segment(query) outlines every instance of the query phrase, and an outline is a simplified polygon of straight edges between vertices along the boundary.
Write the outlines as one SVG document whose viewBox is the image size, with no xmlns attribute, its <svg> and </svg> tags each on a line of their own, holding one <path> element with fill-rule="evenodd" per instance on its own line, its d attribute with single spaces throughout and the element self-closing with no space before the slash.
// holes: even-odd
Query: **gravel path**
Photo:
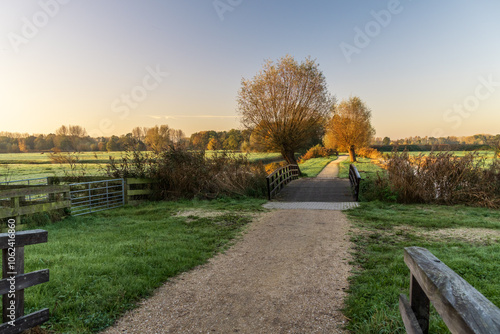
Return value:
<svg viewBox="0 0 500 334">
<path fill-rule="evenodd" d="M 212 258 L 209 263 L 177 277 L 158 289 L 153 297 L 142 302 L 138 309 L 130 312 L 104 333 L 341 333 L 346 333 L 342 328 L 346 320 L 340 311 L 348 284 L 347 278 L 351 269 L 349 250 L 351 246 L 347 235 L 350 225 L 342 212 L 323 210 L 279 210 L 264 213 L 250 225 L 243 237 L 225 253 Z"/>
</svg>

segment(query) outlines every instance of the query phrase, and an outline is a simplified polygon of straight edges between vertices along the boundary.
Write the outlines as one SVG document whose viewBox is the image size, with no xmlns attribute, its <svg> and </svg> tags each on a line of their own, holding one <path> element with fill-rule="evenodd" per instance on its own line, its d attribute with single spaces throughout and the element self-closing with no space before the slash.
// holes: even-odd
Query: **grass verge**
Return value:
<svg viewBox="0 0 500 334">
<path fill-rule="evenodd" d="M 26 246 L 26 272 L 50 268 L 50 281 L 26 290 L 26 313 L 48 307 L 51 313 L 51 320 L 43 326 L 48 332 L 67 333 L 95 333 L 113 324 L 116 319 L 126 311 L 134 307 L 139 300 L 151 295 L 154 290 L 171 277 L 204 263 L 218 252 L 226 249 L 251 219 L 251 214 L 261 209 L 262 200 L 248 199 L 222 199 L 211 201 L 187 201 L 150 203 L 135 207 L 127 207 L 79 217 L 70 217 L 59 222 L 40 227 L 49 232 L 49 243 Z M 206 215 L 207 210 L 213 213 Z"/>
<path fill-rule="evenodd" d="M 487 209 L 456 206 L 412 205 L 391 204 L 376 202 L 369 202 L 347 212 L 355 227 L 352 238 L 355 246 L 354 257 L 355 273 L 350 279 L 350 288 L 345 310 L 346 316 L 351 320 L 348 327 L 353 333 L 405 333 L 398 307 L 398 297 L 400 293 L 409 294 L 409 271 L 403 260 L 403 247 L 417 246 L 426 248 L 467 281 L 496 305 L 500 306 L 500 227 L 500 211 Z M 434 309 L 431 313 L 430 333 L 450 333 Z"/>
<path fill-rule="evenodd" d="M 299 164 L 301 171 L 305 176 L 310 177 L 315 177 L 332 161 L 334 161 L 339 157 L 335 156 L 328 156 L 330 157 L 314 158 L 310 159 L 306 161 L 303 163 Z"/>
<path fill-rule="evenodd" d="M 373 163 L 371 159 L 366 158 L 358 157 L 356 162 L 354 164 L 357 168 L 362 178 L 370 177 L 370 176 L 375 174 L 380 171 L 384 171 L 382 168 Z M 351 163 L 349 159 L 348 159 L 340 163 L 339 170 L 339 178 L 349 178 L 349 166 Z"/>
</svg>

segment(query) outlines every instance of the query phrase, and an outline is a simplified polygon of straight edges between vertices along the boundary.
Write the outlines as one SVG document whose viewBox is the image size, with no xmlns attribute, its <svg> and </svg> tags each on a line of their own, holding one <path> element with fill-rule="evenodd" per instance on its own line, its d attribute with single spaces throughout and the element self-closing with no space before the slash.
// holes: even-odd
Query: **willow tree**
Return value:
<svg viewBox="0 0 500 334">
<path fill-rule="evenodd" d="M 371 124 L 371 111 L 359 97 L 351 97 L 347 100 L 341 101 L 335 108 L 334 114 L 327 127 L 327 132 L 325 141 L 327 141 L 331 147 L 344 151 L 349 151 L 350 159 L 351 163 L 357 160 L 355 150 L 368 145 L 376 132 Z"/>
<path fill-rule="evenodd" d="M 250 80 L 242 79 L 242 86 L 238 94 L 238 107 L 243 125 L 253 129 L 252 135 L 263 148 L 270 150 L 278 150 L 289 164 L 298 164 L 295 155 L 296 151 L 305 147 L 311 139 L 324 131 L 324 125 L 329 117 L 333 103 L 333 99 L 328 92 L 325 77 L 318 68 L 318 64 L 309 58 L 299 63 L 292 56 L 285 56 L 275 63 L 269 60 L 264 65 L 262 70 Z"/>
</svg>

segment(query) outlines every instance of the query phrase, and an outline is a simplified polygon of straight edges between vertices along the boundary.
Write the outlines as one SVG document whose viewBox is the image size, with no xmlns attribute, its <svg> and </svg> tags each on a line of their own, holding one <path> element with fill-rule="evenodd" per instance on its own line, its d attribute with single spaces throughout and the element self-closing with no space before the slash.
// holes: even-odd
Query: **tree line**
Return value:
<svg viewBox="0 0 500 334">
<path fill-rule="evenodd" d="M 253 139 L 251 130 L 232 129 L 228 131 L 202 131 L 194 133 L 189 137 L 181 130 L 171 128 L 167 125 L 157 125 L 153 127 L 136 127 L 129 133 L 119 136 L 114 135 L 110 137 L 89 137 L 84 127 L 77 125 L 62 125 L 54 133 L 46 134 L 34 134 L 22 133 L 0 132 L 0 153 L 52 152 L 54 151 L 71 152 L 102 151 L 122 151 L 130 149 L 147 150 L 158 152 L 173 147 L 182 147 L 187 149 L 206 150 L 213 150 L 254 151 L 260 149 Z"/>
</svg>

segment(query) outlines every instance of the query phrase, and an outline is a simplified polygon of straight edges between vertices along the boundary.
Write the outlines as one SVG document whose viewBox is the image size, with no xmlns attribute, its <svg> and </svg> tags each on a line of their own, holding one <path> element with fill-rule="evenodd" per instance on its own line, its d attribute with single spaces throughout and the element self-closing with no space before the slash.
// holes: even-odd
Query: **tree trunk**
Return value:
<svg viewBox="0 0 500 334">
<path fill-rule="evenodd" d="M 281 153 L 284 159 L 287 163 L 288 164 L 293 164 L 298 166 L 298 164 L 297 159 L 296 161 L 295 155 L 293 151 L 282 151 Z M 299 173 L 299 175 L 303 175 L 302 174 L 299 167 L 298 167 Z"/>
<path fill-rule="evenodd" d="M 358 161 L 356 159 L 355 148 L 353 144 L 352 146 L 350 146 L 349 150 L 350 162 L 354 162 Z"/>
</svg>

